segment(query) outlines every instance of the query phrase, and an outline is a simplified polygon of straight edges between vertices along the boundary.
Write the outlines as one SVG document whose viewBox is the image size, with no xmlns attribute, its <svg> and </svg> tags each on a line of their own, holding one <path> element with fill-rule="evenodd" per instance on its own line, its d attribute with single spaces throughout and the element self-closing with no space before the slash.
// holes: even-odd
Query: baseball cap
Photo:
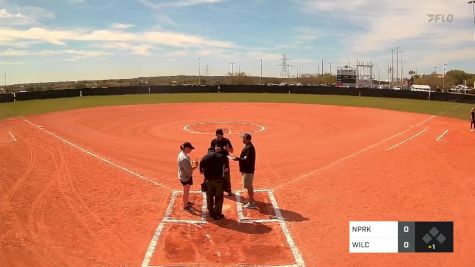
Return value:
<svg viewBox="0 0 475 267">
<path fill-rule="evenodd" d="M 182 148 L 188 148 L 195 149 L 190 142 L 185 142 L 184 144 L 183 142 Z"/>
<path fill-rule="evenodd" d="M 247 139 L 248 140 L 252 140 L 252 137 L 250 133 L 245 133 L 241 134 L 241 137 Z"/>
<path fill-rule="evenodd" d="M 219 128 L 217 129 L 216 130 L 216 134 L 219 135 L 224 135 L 223 129 Z"/>
</svg>

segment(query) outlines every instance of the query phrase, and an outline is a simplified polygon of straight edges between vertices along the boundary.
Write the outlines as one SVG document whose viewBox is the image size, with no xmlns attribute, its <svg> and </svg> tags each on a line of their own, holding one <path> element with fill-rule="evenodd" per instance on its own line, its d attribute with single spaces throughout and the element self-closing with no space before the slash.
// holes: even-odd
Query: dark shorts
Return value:
<svg viewBox="0 0 475 267">
<path fill-rule="evenodd" d="M 184 182 L 180 180 L 180 182 L 181 182 L 183 186 L 188 185 L 193 185 L 193 178 L 191 177 L 188 181 Z"/>
</svg>

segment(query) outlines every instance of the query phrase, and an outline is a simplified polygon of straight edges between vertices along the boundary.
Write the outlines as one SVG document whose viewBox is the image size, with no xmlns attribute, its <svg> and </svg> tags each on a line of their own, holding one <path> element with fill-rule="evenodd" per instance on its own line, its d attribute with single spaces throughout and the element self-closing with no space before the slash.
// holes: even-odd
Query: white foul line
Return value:
<svg viewBox="0 0 475 267">
<path fill-rule="evenodd" d="M 144 259 L 142 263 L 142 267 L 146 267 L 148 266 L 155 251 L 160 235 L 163 230 L 165 226 L 166 222 L 164 219 L 169 217 L 172 211 L 172 210 L 175 200 L 177 196 L 176 192 L 173 192 L 163 220 L 160 222 L 156 230 L 145 254 Z"/>
<path fill-rule="evenodd" d="M 11 131 L 8 132 L 11 138 L 12 143 L 13 142 L 16 142 L 17 140 Z"/>
<path fill-rule="evenodd" d="M 439 140 L 440 142 L 442 138 L 447 134 L 449 130 L 447 130 L 439 136 L 439 137 L 435 140 L 439 142 Z"/>
<path fill-rule="evenodd" d="M 427 131 L 428 128 L 427 127 L 420 132 L 415 135 L 410 137 L 411 138 L 406 139 L 403 141 L 385 150 L 387 150 L 388 151 L 393 149 L 413 139 L 422 134 L 426 131 Z"/>
<path fill-rule="evenodd" d="M 332 167 L 333 166 L 345 161 L 353 158 L 371 149 L 392 139 L 401 135 L 402 135 L 411 130 L 411 128 L 396 134 L 390 137 L 385 139 L 366 147 L 346 156 L 339 159 L 319 168 L 306 173 L 294 178 L 275 187 L 274 190 L 280 189 L 281 188 L 291 183 L 308 177 L 314 175 L 319 172 Z"/>
<path fill-rule="evenodd" d="M 121 166 L 116 163 L 112 162 L 112 161 L 100 156 L 73 143 L 47 130 L 43 127 L 37 125 L 24 118 L 23 119 L 24 121 L 37 128 L 69 145 L 77 149 L 108 164 L 141 179 L 146 181 L 163 188 L 170 189 L 171 191 L 171 188 L 156 181 L 146 177 L 138 173 L 127 168 Z"/>
</svg>

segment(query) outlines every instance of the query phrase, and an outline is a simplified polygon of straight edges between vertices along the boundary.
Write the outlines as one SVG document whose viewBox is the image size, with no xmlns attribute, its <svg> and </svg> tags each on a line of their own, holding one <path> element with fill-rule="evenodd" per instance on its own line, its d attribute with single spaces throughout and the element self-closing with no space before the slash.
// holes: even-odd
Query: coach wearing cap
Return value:
<svg viewBox="0 0 475 267">
<path fill-rule="evenodd" d="M 226 162 L 226 167 L 228 171 L 224 173 L 224 191 L 228 193 L 228 197 L 233 195 L 231 187 L 230 173 L 229 164 L 229 160 L 227 157 L 231 153 L 233 153 L 233 147 L 229 139 L 225 138 L 224 135 L 223 129 L 219 128 L 216 131 L 216 138 L 211 141 L 211 147 L 215 147 L 215 152 L 222 154 L 225 158 Z"/>
<path fill-rule="evenodd" d="M 192 208 L 193 203 L 189 201 L 189 193 L 191 185 L 193 185 L 193 180 L 192 176 L 193 170 L 197 169 L 197 164 L 195 161 L 191 161 L 189 154 L 195 149 L 190 142 L 184 142 L 180 147 L 180 151 L 178 155 L 177 161 L 178 165 L 178 178 L 183 186 L 183 209 L 190 211 Z"/>
<path fill-rule="evenodd" d="M 244 146 L 240 155 L 240 157 L 236 157 L 232 160 L 239 161 L 239 167 L 242 177 L 243 184 L 244 188 L 246 188 L 248 192 L 249 202 L 245 203 L 244 208 L 256 208 L 254 199 L 253 182 L 254 177 L 255 167 L 256 154 L 254 146 L 252 142 L 252 137 L 250 133 L 245 133 L 241 135 Z"/>
</svg>

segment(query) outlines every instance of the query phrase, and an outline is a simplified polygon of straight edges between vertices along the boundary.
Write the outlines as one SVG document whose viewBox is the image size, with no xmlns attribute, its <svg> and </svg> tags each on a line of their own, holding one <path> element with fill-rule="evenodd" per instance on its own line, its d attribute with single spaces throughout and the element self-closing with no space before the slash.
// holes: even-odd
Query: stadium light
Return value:
<svg viewBox="0 0 475 267">
<path fill-rule="evenodd" d="M 475 39 L 475 0 L 470 0 L 472 1 L 468 1 L 468 4 L 472 4 L 472 10 L 474 18 L 474 41 Z"/>
</svg>

